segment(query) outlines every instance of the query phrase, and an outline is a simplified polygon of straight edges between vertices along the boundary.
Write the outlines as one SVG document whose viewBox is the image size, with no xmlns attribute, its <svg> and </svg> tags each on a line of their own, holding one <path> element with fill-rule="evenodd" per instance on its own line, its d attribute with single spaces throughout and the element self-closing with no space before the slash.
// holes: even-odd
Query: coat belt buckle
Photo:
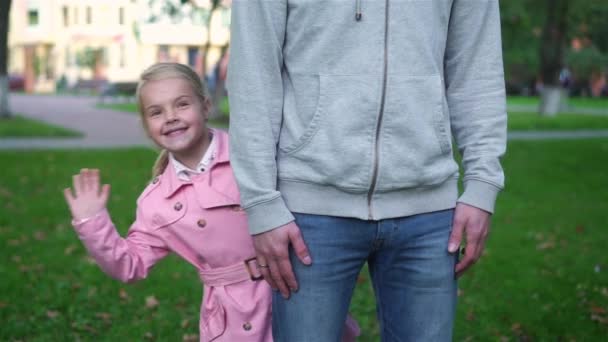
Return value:
<svg viewBox="0 0 608 342">
<path fill-rule="evenodd" d="M 256 276 L 253 270 L 252 271 L 252 266 L 251 266 L 253 262 L 257 262 L 256 257 L 252 257 L 252 258 L 247 259 L 244 261 L 246 269 L 252 281 L 258 281 L 263 279 L 264 278 L 261 274 Z"/>
</svg>

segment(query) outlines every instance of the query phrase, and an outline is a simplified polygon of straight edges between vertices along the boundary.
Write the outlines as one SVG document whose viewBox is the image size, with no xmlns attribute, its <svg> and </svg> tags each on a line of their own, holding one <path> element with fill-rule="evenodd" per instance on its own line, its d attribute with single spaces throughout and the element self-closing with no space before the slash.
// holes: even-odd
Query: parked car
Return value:
<svg viewBox="0 0 608 342">
<path fill-rule="evenodd" d="M 25 82 L 23 76 L 18 74 L 10 74 L 9 77 L 9 90 L 12 91 L 24 91 Z"/>
</svg>

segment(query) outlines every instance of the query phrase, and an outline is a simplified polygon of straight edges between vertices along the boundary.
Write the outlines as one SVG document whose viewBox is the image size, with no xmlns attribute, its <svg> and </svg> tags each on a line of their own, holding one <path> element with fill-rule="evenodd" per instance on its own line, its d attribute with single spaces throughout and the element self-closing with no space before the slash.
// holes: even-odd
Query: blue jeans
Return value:
<svg viewBox="0 0 608 342">
<path fill-rule="evenodd" d="M 457 253 L 451 254 L 446 249 L 452 226 L 453 209 L 442 211 L 379 221 L 365 221 L 357 219 L 294 213 L 298 225 L 308 246 L 313 262 L 311 266 L 302 265 L 291 250 L 291 260 L 299 285 L 299 291 L 286 300 L 276 291 L 273 297 L 273 340 L 280 342 L 339 342 L 358 274 L 367 261 L 375 294 L 382 341 L 451 341 L 456 302 L 457 286 L 454 271 Z"/>
</svg>

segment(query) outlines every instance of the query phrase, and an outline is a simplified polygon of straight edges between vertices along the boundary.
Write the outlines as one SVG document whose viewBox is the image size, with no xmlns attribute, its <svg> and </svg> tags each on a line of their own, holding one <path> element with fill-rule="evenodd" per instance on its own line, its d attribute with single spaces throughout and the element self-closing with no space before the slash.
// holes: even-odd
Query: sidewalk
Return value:
<svg viewBox="0 0 608 342">
<path fill-rule="evenodd" d="M 141 126 L 138 114 L 95 108 L 97 97 L 63 95 L 59 96 L 51 95 L 40 95 L 10 94 L 11 107 L 12 111 L 29 118 L 81 132 L 85 135 L 79 138 L 0 138 L 0 149 L 35 149 L 70 148 L 124 148 L 142 146 L 150 147 L 154 145 L 150 142 Z"/>
</svg>

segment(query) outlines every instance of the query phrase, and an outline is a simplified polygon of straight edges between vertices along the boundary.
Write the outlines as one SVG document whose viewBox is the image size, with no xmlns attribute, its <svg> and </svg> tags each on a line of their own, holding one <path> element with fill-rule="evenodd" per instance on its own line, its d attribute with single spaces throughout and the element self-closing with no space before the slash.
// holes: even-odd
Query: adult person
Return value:
<svg viewBox="0 0 608 342">
<path fill-rule="evenodd" d="M 233 167 L 254 240 L 259 267 L 271 286 L 278 290 L 273 297 L 273 335 L 277 341 L 338 341 L 359 271 L 367 261 L 374 287 L 381 333 L 383 341 L 451 341 L 456 299 L 456 278 L 477 261 L 482 252 L 496 198 L 505 181 L 499 160 L 506 147 L 506 111 L 498 0 L 407 1 L 403 0 L 232 0 L 231 55 L 228 80 Z M 452 137 L 462 155 L 464 191 L 458 194 L 459 168 L 452 154 Z M 458 247 L 465 238 L 468 246 L 458 262 Z"/>
</svg>

